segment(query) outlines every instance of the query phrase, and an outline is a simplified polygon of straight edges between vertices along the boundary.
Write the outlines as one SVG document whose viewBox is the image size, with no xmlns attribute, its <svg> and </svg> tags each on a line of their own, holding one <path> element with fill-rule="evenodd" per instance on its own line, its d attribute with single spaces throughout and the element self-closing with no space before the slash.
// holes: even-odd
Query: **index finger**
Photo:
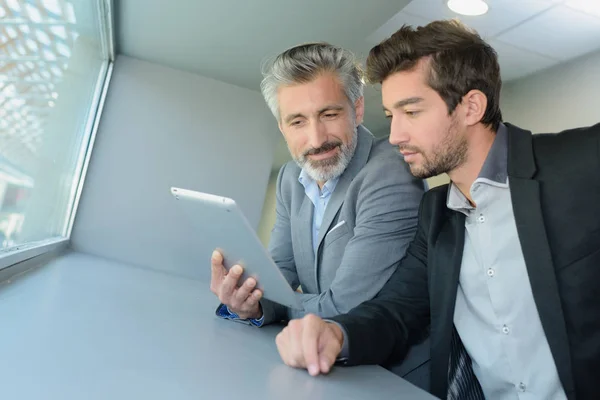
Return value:
<svg viewBox="0 0 600 400">
<path fill-rule="evenodd" d="M 223 257 L 218 250 L 214 250 L 211 257 L 211 277 L 220 281 L 226 275 L 226 271 L 223 265 Z"/>
<path fill-rule="evenodd" d="M 304 326 L 302 334 L 302 347 L 304 355 L 304 359 L 307 368 L 310 375 L 315 376 L 319 374 L 319 366 L 318 343 L 321 332 L 321 328 L 320 324 L 321 320 L 317 317 L 309 314 L 304 319 Z"/>
</svg>

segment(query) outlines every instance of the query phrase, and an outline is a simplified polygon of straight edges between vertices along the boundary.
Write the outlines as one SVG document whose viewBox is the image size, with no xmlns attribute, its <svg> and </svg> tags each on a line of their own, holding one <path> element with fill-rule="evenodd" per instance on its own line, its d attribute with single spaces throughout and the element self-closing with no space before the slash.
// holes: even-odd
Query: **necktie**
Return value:
<svg viewBox="0 0 600 400">
<path fill-rule="evenodd" d="M 450 360 L 448 374 L 448 391 L 447 400 L 485 400 L 484 394 L 472 368 L 472 362 L 455 328 L 454 327 L 452 337 L 450 353 Z"/>
</svg>

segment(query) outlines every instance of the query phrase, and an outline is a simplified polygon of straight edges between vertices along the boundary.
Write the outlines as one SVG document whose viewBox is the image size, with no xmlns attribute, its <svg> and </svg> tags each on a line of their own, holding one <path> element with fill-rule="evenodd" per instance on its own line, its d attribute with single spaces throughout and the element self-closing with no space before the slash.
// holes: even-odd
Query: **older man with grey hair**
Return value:
<svg viewBox="0 0 600 400">
<path fill-rule="evenodd" d="M 276 219 L 269 246 L 270 254 L 294 290 L 302 288 L 297 294 L 302 306 L 300 310 L 290 309 L 262 298 L 255 279 L 249 278 L 238 286 L 242 268 L 236 265 L 228 273 L 223 266 L 221 254 L 215 251 L 212 258 L 212 276 L 211 289 L 222 301 L 216 315 L 258 326 L 300 317 L 310 313 L 326 318 L 347 312 L 361 303 L 374 297 L 393 273 L 416 231 L 418 209 L 424 190 L 424 182 L 413 177 L 399 153 L 386 139 L 377 139 L 362 125 L 364 108 L 362 71 L 349 51 L 326 43 L 311 43 L 290 48 L 277 56 L 265 68 L 261 88 L 265 100 L 275 117 L 294 161 L 283 166 L 279 173 L 276 192 Z"/>
</svg>

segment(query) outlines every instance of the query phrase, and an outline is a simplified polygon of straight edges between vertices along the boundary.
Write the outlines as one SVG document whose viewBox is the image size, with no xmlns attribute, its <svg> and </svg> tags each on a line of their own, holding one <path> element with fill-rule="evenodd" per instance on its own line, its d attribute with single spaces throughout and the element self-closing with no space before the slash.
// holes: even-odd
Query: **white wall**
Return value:
<svg viewBox="0 0 600 400">
<path fill-rule="evenodd" d="M 76 250 L 136 265 L 203 280 L 208 279 L 210 250 L 204 248 L 187 225 L 181 225 L 181 215 L 169 192 L 171 185 L 228 196 L 238 202 L 254 228 L 258 227 L 273 158 L 273 143 L 278 134 L 276 124 L 259 93 L 202 77 L 126 57 L 120 56 L 117 60 L 72 235 L 72 245 Z"/>
<path fill-rule="evenodd" d="M 600 51 L 524 78 L 505 84 L 501 99 L 501 104 L 504 120 L 537 133 L 558 132 L 565 129 L 591 125 L 600 122 L 600 102 L 598 98 L 600 91 Z"/>
</svg>

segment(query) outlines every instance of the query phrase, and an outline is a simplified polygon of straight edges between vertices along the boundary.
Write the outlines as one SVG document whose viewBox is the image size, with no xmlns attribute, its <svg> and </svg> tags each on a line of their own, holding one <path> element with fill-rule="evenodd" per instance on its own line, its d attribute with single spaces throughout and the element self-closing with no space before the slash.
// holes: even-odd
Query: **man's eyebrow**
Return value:
<svg viewBox="0 0 600 400">
<path fill-rule="evenodd" d="M 330 111 L 341 111 L 345 108 L 343 106 L 339 105 L 328 105 L 319 110 L 319 114 L 322 114 L 323 112 Z"/>
<path fill-rule="evenodd" d="M 294 113 L 296 114 L 291 114 L 285 117 L 284 121 L 287 123 L 291 122 L 294 119 L 299 117 L 303 117 L 304 115 L 300 113 Z"/>
<path fill-rule="evenodd" d="M 333 105 L 328 105 L 318 110 L 318 114 L 321 114 L 328 111 L 341 111 L 345 108 L 341 105 L 335 104 L 331 104 Z M 284 118 L 284 122 L 287 123 L 291 122 L 294 119 L 300 117 L 306 117 L 301 113 L 295 113 L 289 115 Z"/>
<path fill-rule="evenodd" d="M 407 105 L 416 104 L 424 101 L 424 99 L 420 97 L 412 97 L 404 99 L 403 99 L 396 102 L 393 106 L 394 109 L 397 109 L 403 107 Z M 384 111 L 389 111 L 384 106 Z"/>
</svg>

